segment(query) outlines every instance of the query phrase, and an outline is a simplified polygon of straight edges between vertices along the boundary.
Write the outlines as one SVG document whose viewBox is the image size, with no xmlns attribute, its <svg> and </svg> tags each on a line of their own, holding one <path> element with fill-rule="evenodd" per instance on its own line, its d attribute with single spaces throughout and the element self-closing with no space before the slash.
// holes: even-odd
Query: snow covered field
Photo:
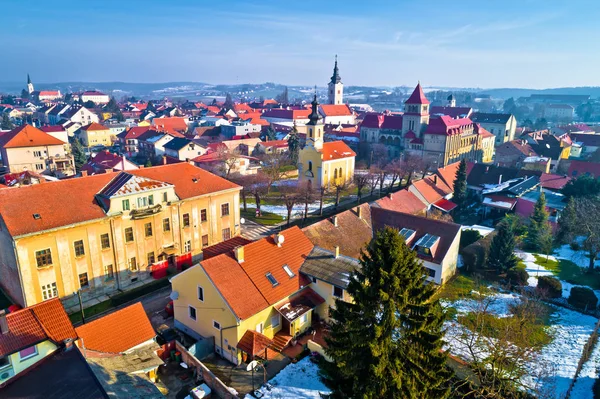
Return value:
<svg viewBox="0 0 600 399">
<path fill-rule="evenodd" d="M 588 361 L 583 366 L 580 372 L 577 380 L 571 392 L 570 399 L 588 399 L 593 397 L 593 386 L 596 378 L 598 378 L 598 370 L 600 367 L 600 345 L 597 343 Z"/>
<path fill-rule="evenodd" d="M 310 360 L 310 357 L 306 357 L 297 363 L 286 366 L 282 371 L 268 382 L 274 387 L 270 391 L 263 387 L 257 390 L 264 395 L 262 399 L 289 399 L 293 398 L 302 399 L 320 399 L 320 393 L 330 393 L 329 389 L 322 383 L 318 375 L 318 366 Z M 244 399 L 255 399 L 252 395 L 248 394 Z"/>
<path fill-rule="evenodd" d="M 542 385 L 553 392 L 555 398 L 563 398 L 574 376 L 585 345 L 594 328 L 597 319 L 568 309 L 552 306 L 553 311 L 550 322 L 549 333 L 553 338 L 551 342 L 542 348 L 535 361 L 529 365 L 531 373 L 526 384 L 531 387 Z M 445 322 L 447 347 L 451 353 L 469 362 L 470 356 L 461 336 L 472 333 L 455 321 Z M 491 300 L 486 311 L 499 317 L 510 317 L 510 306 L 519 302 L 519 295 L 511 293 L 497 293 L 488 296 L 486 300 Z M 462 299 L 454 302 L 444 301 L 443 306 L 452 306 L 457 310 L 457 314 L 465 314 L 477 308 L 477 302 L 472 299 Z M 549 371 L 549 376 L 542 381 L 538 380 L 537 373 L 541 367 Z M 582 392 L 586 389 L 586 383 L 582 381 Z M 593 369 L 593 365 L 588 366 Z"/>
</svg>

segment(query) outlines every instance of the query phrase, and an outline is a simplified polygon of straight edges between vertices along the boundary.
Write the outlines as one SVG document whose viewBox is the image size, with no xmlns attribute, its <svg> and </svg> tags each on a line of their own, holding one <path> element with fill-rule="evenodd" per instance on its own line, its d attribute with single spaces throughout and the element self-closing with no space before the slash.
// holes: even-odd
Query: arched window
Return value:
<svg viewBox="0 0 600 399">
<path fill-rule="evenodd" d="M 312 129 L 313 128 L 309 129 L 309 135 L 311 139 L 313 137 L 313 133 Z"/>
<path fill-rule="evenodd" d="M 340 166 L 339 171 L 339 177 L 342 178 L 343 178 L 342 168 Z"/>
<path fill-rule="evenodd" d="M 337 180 L 338 174 L 337 169 L 334 169 L 334 180 Z"/>
<path fill-rule="evenodd" d="M 312 161 L 309 161 L 308 164 L 308 171 L 312 171 Z"/>
</svg>

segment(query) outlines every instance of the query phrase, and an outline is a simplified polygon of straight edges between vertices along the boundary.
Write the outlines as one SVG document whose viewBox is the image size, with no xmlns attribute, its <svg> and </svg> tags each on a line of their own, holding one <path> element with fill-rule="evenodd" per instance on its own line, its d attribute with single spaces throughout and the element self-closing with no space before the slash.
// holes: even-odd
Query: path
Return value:
<svg viewBox="0 0 600 399">
<path fill-rule="evenodd" d="M 241 234 L 243 237 L 253 241 L 266 237 L 280 230 L 279 227 L 272 227 L 264 226 L 253 221 L 246 219 L 241 229 Z"/>
</svg>

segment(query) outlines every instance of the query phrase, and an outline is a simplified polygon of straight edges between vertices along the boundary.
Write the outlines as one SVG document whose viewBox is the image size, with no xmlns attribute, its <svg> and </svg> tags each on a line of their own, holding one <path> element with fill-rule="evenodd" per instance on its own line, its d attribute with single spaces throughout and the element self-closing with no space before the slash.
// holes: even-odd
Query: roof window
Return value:
<svg viewBox="0 0 600 399">
<path fill-rule="evenodd" d="M 295 275 L 287 264 L 284 264 L 283 267 L 284 270 L 290 278 L 294 277 Z"/>
<path fill-rule="evenodd" d="M 270 272 L 266 274 L 266 276 L 269 281 L 272 285 L 274 287 L 280 284 L 278 282 L 273 275 Z"/>
</svg>

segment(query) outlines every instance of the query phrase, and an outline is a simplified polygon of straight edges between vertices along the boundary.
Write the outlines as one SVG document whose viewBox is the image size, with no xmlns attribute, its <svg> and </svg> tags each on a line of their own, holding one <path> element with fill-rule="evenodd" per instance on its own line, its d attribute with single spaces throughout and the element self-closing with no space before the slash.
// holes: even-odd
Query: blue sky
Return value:
<svg viewBox="0 0 600 399">
<path fill-rule="evenodd" d="M 408 1 L 333 1 L 327 0 L 277 1 L 159 1 L 115 0 L 43 1 L 3 0 L 0 15 L 0 81 L 21 81 L 29 71 L 36 82 L 74 81 L 115 81 L 138 82 L 197 81 L 215 83 L 276 82 L 286 84 L 325 85 L 331 75 L 334 55 L 338 54 L 342 80 L 347 85 L 413 85 L 419 80 L 425 85 L 472 87 L 527 87 L 534 88 L 600 85 L 600 31 L 596 28 L 600 13 L 600 3 L 592 0 L 555 1 L 551 0 Z"/>
</svg>

